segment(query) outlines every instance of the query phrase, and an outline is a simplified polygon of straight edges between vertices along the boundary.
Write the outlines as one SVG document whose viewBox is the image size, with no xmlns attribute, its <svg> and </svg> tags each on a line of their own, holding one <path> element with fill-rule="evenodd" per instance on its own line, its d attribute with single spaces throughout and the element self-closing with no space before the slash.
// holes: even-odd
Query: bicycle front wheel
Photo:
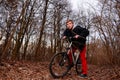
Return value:
<svg viewBox="0 0 120 80">
<path fill-rule="evenodd" d="M 49 66 L 49 68 L 51 75 L 55 78 L 59 78 L 64 76 L 68 73 L 69 69 L 68 67 L 69 65 L 69 60 L 68 56 L 66 52 L 60 52 L 62 53 L 58 53 L 53 56 Z"/>
</svg>

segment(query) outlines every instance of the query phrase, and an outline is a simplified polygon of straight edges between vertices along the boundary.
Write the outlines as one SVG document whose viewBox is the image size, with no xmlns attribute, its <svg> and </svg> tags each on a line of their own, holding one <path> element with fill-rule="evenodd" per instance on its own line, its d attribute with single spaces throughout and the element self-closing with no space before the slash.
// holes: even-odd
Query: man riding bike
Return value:
<svg viewBox="0 0 120 80">
<path fill-rule="evenodd" d="M 86 53 L 86 38 L 89 34 L 89 31 L 85 28 L 83 28 L 79 26 L 74 27 L 74 23 L 73 20 L 67 20 L 66 23 L 66 27 L 67 27 L 63 34 L 63 39 L 67 38 L 68 37 L 74 37 L 73 41 L 76 41 L 80 43 L 80 45 L 76 47 L 77 44 L 73 43 L 75 45 L 72 45 L 72 48 L 73 54 L 76 50 L 77 48 L 80 52 L 80 57 L 82 65 L 82 70 L 81 74 L 78 75 L 81 77 L 86 78 L 87 76 L 87 68 Z M 70 69 L 73 65 L 72 58 L 72 54 L 70 50 L 68 53 L 68 54 L 70 61 Z"/>
</svg>

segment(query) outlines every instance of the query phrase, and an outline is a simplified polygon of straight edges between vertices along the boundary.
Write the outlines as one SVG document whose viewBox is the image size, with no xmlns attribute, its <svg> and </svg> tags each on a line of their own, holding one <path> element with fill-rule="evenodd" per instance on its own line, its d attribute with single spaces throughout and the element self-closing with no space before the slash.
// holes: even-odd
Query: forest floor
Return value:
<svg viewBox="0 0 120 80">
<path fill-rule="evenodd" d="M 16 62 L 3 62 L 3 65 L 0 65 L 0 80 L 120 80 L 120 67 L 116 66 L 113 67 L 115 68 L 108 66 L 101 66 L 103 67 L 92 65 L 88 65 L 88 78 L 84 79 L 79 77 L 76 73 L 74 69 L 75 68 L 71 69 L 70 73 L 72 74 L 67 75 L 64 77 L 59 79 L 55 79 L 50 75 L 49 70 L 49 62 L 34 62 L 22 61 L 18 61 Z"/>
</svg>

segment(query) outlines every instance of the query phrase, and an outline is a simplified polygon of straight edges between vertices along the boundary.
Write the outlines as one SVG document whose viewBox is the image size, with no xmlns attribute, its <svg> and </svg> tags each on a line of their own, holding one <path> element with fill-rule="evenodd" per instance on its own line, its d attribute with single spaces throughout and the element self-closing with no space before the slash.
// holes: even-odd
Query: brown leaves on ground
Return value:
<svg viewBox="0 0 120 80">
<path fill-rule="evenodd" d="M 51 75 L 50 76 L 48 65 L 49 67 L 49 62 L 31 62 L 25 61 L 22 61 L 18 62 L 4 62 L 3 65 L 0 66 L 0 80 L 54 80 L 54 79 Z M 74 68 L 68 73 L 72 73 L 67 75 L 63 78 L 59 79 L 55 79 L 55 80 L 120 80 L 120 67 L 116 66 L 114 68 L 109 66 L 100 67 L 98 66 L 92 65 L 88 65 L 88 78 L 84 79 L 79 77 L 76 73 L 74 69 Z"/>
</svg>

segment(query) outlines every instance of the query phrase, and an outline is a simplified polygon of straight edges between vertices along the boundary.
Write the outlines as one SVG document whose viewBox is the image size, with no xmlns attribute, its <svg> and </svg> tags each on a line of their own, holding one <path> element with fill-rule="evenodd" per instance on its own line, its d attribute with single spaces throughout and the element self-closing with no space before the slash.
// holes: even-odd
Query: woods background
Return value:
<svg viewBox="0 0 120 80">
<path fill-rule="evenodd" d="M 65 23 L 67 19 L 72 19 L 75 21 L 75 25 L 82 25 L 80 26 L 85 27 L 90 30 L 90 34 L 87 39 L 87 58 L 88 62 L 92 64 L 103 65 L 120 65 L 120 12 L 120 1 L 118 0 L 98 0 L 98 6 L 94 7 L 92 5 L 88 5 L 91 7 L 92 11 L 88 10 L 84 11 L 83 9 L 79 8 L 78 12 L 76 12 L 72 10 L 70 2 L 66 0 L 0 0 L 0 61 L 9 60 L 14 60 L 12 61 L 20 60 L 41 61 L 49 61 L 53 55 L 57 52 L 60 52 L 63 48 L 64 47 L 63 43 L 60 39 L 62 34 L 66 27 Z"/>
</svg>

